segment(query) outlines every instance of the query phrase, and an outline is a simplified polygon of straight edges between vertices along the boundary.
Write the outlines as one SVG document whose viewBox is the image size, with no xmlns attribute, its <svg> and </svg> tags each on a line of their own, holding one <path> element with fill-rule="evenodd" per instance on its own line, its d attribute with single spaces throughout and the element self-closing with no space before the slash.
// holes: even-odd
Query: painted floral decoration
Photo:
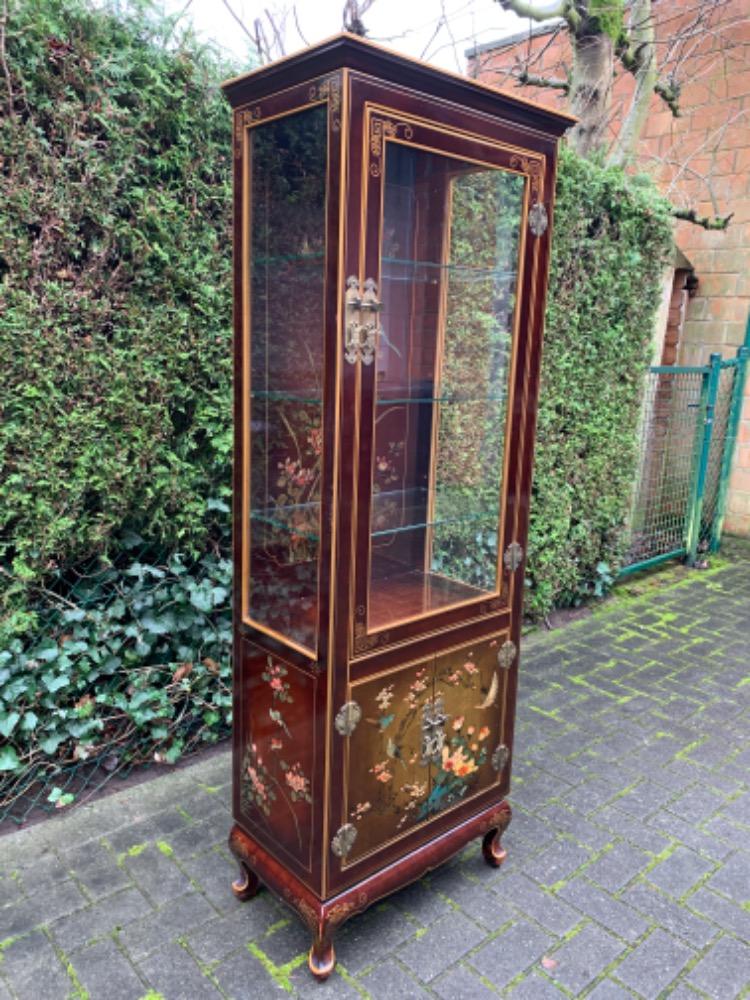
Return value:
<svg viewBox="0 0 750 1000">
<path fill-rule="evenodd" d="M 249 744 L 244 756 L 242 768 L 242 801 L 245 808 L 255 807 L 266 817 L 270 816 L 274 802 L 283 803 L 292 821 L 300 849 L 303 843 L 302 830 L 294 803 L 302 802 L 311 803 L 310 780 L 304 773 L 300 762 L 289 763 L 286 757 L 284 736 L 290 738 L 291 734 L 280 709 L 271 708 L 268 715 L 278 728 L 278 735 L 271 736 L 267 744 L 270 759 L 265 762 L 255 741 Z M 266 668 L 260 677 L 270 689 L 273 702 L 290 703 L 294 701 L 286 667 L 267 656 Z"/>
</svg>

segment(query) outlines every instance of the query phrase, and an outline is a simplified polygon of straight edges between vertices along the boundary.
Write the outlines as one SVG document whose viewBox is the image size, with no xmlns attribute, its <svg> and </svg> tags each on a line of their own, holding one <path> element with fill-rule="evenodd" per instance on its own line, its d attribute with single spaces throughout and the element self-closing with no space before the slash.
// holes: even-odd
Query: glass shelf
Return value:
<svg viewBox="0 0 750 1000">
<path fill-rule="evenodd" d="M 381 274 L 382 280 L 415 280 L 415 272 L 420 268 L 431 274 L 431 280 L 440 280 L 440 271 L 453 276 L 464 276 L 472 280 L 485 280 L 489 278 L 515 281 L 517 277 L 517 270 L 509 270 L 498 268 L 476 267 L 472 265 L 438 262 L 409 258 L 402 258 L 383 256 L 380 261 L 384 265 L 393 265 L 399 268 L 411 269 L 412 273 L 393 275 L 388 273 L 385 268 Z"/>
<path fill-rule="evenodd" d="M 447 507 L 453 512 L 447 515 L 440 514 L 428 519 L 426 515 L 428 504 L 427 490 L 400 490 L 377 493 L 373 498 L 371 518 L 371 538 L 382 538 L 411 531 L 418 531 L 450 524 L 486 523 L 495 526 L 498 520 L 498 511 L 490 509 L 474 510 L 469 509 L 457 510 L 458 501 L 440 493 L 434 497 L 434 508 Z M 388 523 L 389 516 L 393 521 Z"/>
<path fill-rule="evenodd" d="M 504 395 L 495 395 L 474 397 L 452 396 L 422 397 L 385 398 L 379 397 L 377 400 L 377 406 L 411 405 L 418 404 L 449 403 L 463 404 L 468 403 L 506 402 L 508 396 Z"/>
<path fill-rule="evenodd" d="M 254 255 L 253 262 L 254 266 L 284 263 L 304 263 L 308 262 L 317 264 L 324 256 L 324 250 L 314 252 L 272 255 Z"/>
<path fill-rule="evenodd" d="M 252 390 L 250 393 L 250 400 L 261 400 L 275 402 L 295 402 L 301 404 L 316 405 L 320 405 L 322 401 L 320 396 L 315 397 L 299 391 L 269 390 Z"/>
<path fill-rule="evenodd" d="M 315 503 L 283 506 L 250 511 L 250 517 L 251 521 L 269 526 L 290 535 L 309 541 L 318 542 L 320 537 L 318 528 L 320 517 L 320 503 Z"/>
<path fill-rule="evenodd" d="M 448 505 L 454 513 L 429 519 L 425 517 L 427 506 L 427 490 L 401 490 L 377 493 L 373 498 L 372 511 L 372 524 L 381 523 L 371 534 L 371 538 L 380 538 L 411 531 L 417 531 L 449 524 L 484 523 L 496 526 L 498 511 L 489 509 L 456 511 L 456 501 L 444 496 L 436 496 L 435 506 Z M 251 511 L 250 518 L 257 523 L 267 525 L 288 535 L 315 542 L 319 541 L 319 503 L 282 506 Z M 382 519 L 393 518 L 391 523 L 382 524 Z"/>
</svg>

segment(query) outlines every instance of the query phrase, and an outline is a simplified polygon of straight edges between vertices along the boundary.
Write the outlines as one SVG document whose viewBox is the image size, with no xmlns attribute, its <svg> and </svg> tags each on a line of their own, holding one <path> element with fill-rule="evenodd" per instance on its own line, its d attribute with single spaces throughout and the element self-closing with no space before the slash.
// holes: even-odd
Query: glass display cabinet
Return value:
<svg viewBox="0 0 750 1000">
<path fill-rule="evenodd" d="M 342 921 L 439 864 L 479 835 L 489 864 L 502 863 L 501 835 L 510 820 L 509 786 L 527 522 L 557 143 L 572 118 L 387 51 L 354 36 L 343 35 L 224 85 L 234 110 L 235 378 L 234 826 L 229 841 L 242 873 L 233 890 L 246 899 L 265 883 L 297 911 L 313 933 L 309 968 L 322 980 L 334 966 L 333 932 Z"/>
</svg>

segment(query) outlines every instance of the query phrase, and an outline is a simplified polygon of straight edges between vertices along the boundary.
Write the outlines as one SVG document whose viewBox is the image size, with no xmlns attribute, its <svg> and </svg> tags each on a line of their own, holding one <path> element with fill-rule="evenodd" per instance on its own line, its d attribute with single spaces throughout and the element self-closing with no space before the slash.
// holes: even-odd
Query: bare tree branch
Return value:
<svg viewBox="0 0 750 1000">
<path fill-rule="evenodd" d="M 611 160 L 622 165 L 633 157 L 649 111 L 651 96 L 657 86 L 657 69 L 654 45 L 655 29 L 652 14 L 651 0 L 633 0 L 630 10 L 628 45 L 619 44 L 616 49 L 622 63 L 634 76 L 636 84 L 630 106 L 620 129 Z"/>
<path fill-rule="evenodd" d="M 374 0 L 346 0 L 342 15 L 342 22 L 345 30 L 364 37 L 367 33 L 363 18 L 369 10 L 374 2 Z"/>
<path fill-rule="evenodd" d="M 723 217 L 719 216 L 710 217 L 706 216 L 699 217 L 694 209 L 683 209 L 675 207 L 672 210 L 672 214 L 675 218 L 692 223 L 707 230 L 726 230 L 734 213 L 728 215 Z"/>
<path fill-rule="evenodd" d="M 537 5 L 529 0 L 499 0 L 500 5 L 504 10 L 514 12 L 517 16 L 531 19 L 538 22 L 543 22 L 554 18 L 565 17 L 569 12 L 570 5 L 567 0 L 548 0 Z"/>
<path fill-rule="evenodd" d="M 310 44 L 308 40 L 305 36 L 301 28 L 298 16 L 297 5 L 295 4 L 292 9 L 295 25 L 297 31 L 304 45 L 307 46 Z"/>
<path fill-rule="evenodd" d="M 264 13 L 273 33 L 276 46 L 279 54 L 282 56 L 286 55 L 285 49 L 284 40 L 274 17 L 270 11 L 266 8 L 264 9 Z M 284 15 L 284 20 L 286 19 L 286 15 Z"/>
<path fill-rule="evenodd" d="M 561 90 L 567 94 L 570 90 L 570 80 L 559 78 L 547 78 L 535 74 L 529 73 L 526 68 L 522 68 L 517 73 L 513 73 L 519 86 L 528 85 L 543 88 L 551 88 Z"/>
<path fill-rule="evenodd" d="M 654 92 L 661 97 L 670 109 L 674 117 L 680 117 L 681 113 L 679 105 L 679 100 L 681 89 L 680 83 L 672 78 L 665 80 L 658 80 L 654 86 Z"/>
<path fill-rule="evenodd" d="M 230 14 L 242 30 L 255 45 L 256 43 L 256 39 L 248 29 L 240 17 L 236 13 L 231 6 L 228 0 L 221 0 Z"/>
</svg>

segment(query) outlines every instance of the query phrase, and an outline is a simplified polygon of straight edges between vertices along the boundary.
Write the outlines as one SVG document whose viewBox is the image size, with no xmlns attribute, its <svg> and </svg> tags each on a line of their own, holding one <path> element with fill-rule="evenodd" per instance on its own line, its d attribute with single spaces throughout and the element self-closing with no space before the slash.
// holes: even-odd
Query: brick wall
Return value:
<svg viewBox="0 0 750 1000">
<path fill-rule="evenodd" d="M 747 0 L 726 0 L 685 44 L 677 75 L 683 86 L 680 102 L 682 115 L 676 119 L 656 95 L 638 150 L 637 167 L 650 173 L 675 204 L 696 209 L 699 215 L 734 214 L 730 227 L 724 232 L 707 231 L 683 221 L 676 224 L 676 243 L 692 264 L 699 280 L 696 295 L 685 303 L 685 318 L 675 360 L 683 364 L 703 364 L 715 350 L 730 358 L 743 342 L 750 303 L 750 10 Z M 482 45 L 470 61 L 469 74 L 508 90 L 519 92 L 510 72 L 520 61 L 531 57 L 531 71 L 542 76 L 564 76 L 564 66 L 573 64 L 570 48 L 564 30 L 555 36 L 547 30 L 498 49 Z M 730 484 L 725 530 L 750 536 L 750 392 L 748 388 Z M 660 54 L 669 50 L 663 42 L 693 20 L 698 6 L 695 0 L 653 0 Z M 612 138 L 627 108 L 633 89 L 632 76 L 622 72 L 615 82 L 613 94 Z M 557 90 L 525 87 L 522 94 L 552 106 L 564 106 L 565 97 Z"/>
</svg>

